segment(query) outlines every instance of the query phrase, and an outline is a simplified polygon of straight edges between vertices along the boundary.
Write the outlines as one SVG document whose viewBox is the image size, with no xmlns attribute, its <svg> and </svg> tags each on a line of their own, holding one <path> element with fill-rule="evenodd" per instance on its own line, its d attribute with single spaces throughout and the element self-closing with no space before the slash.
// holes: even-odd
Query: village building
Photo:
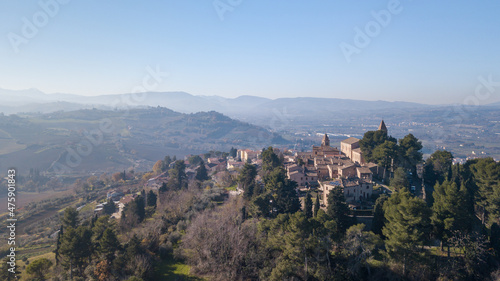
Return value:
<svg viewBox="0 0 500 281">
<path fill-rule="evenodd" d="M 260 152 L 258 151 L 253 151 L 249 149 L 239 149 L 237 152 L 237 156 L 241 161 L 246 163 L 249 159 L 251 160 L 255 160 L 260 156 Z"/>
<path fill-rule="evenodd" d="M 341 141 L 340 151 L 336 148 L 330 146 L 330 140 L 326 133 L 323 138 L 320 146 L 312 146 L 312 152 L 296 152 L 296 163 L 302 164 L 300 165 L 293 163 L 286 166 L 288 178 L 297 182 L 300 187 L 311 186 L 311 181 L 317 179 L 320 188 L 323 192 L 323 204 L 328 205 L 327 199 L 330 191 L 336 188 L 342 188 L 347 203 L 355 206 L 365 201 L 370 200 L 373 192 L 373 175 L 380 175 L 382 171 L 380 167 L 374 163 L 365 163 L 360 146 L 360 139 L 352 137 Z M 382 119 L 378 129 L 387 132 L 387 127 Z"/>
<path fill-rule="evenodd" d="M 318 176 L 316 172 L 308 171 L 305 167 L 295 164 L 291 164 L 293 165 L 286 166 L 287 173 L 290 180 L 296 181 L 299 187 L 303 187 L 312 185 L 316 185 L 318 180 Z"/>
<path fill-rule="evenodd" d="M 244 166 L 245 162 L 237 161 L 232 161 L 228 160 L 227 163 L 227 170 L 236 170 L 242 168 Z"/>
</svg>

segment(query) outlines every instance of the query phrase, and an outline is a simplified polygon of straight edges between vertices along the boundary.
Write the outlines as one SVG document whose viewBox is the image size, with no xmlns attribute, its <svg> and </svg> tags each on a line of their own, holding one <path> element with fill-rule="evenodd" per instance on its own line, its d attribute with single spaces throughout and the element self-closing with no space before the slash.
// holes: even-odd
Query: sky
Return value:
<svg viewBox="0 0 500 281">
<path fill-rule="evenodd" d="M 67 93 L 90 96 L 94 95 L 127 93 L 146 87 L 153 91 L 183 91 L 195 95 L 215 95 L 232 98 L 245 95 L 273 98 L 290 97 L 321 97 L 416 102 L 430 104 L 466 103 L 472 101 L 484 104 L 500 101 L 500 1 L 401 1 L 247 0 L 195 0 L 136 1 L 58 0 L 20 1 L 0 0 L 0 88 L 15 90 L 35 88 L 47 93 Z"/>
</svg>

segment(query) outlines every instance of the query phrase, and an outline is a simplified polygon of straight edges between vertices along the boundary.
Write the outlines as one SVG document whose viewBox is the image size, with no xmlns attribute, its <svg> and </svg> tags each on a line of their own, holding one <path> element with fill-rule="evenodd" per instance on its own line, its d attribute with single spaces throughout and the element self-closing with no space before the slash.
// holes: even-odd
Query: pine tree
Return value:
<svg viewBox="0 0 500 281">
<path fill-rule="evenodd" d="M 201 163 L 199 167 L 196 171 L 196 175 L 195 176 L 196 180 L 200 181 L 204 181 L 209 179 L 208 173 L 204 163 L 202 160 Z"/>
<path fill-rule="evenodd" d="M 421 199 L 412 196 L 407 189 L 403 189 L 399 192 L 393 193 L 384 205 L 384 209 L 386 222 L 382 230 L 383 234 L 387 237 L 386 242 L 386 250 L 389 258 L 399 261 L 403 261 L 403 274 L 406 275 L 406 268 L 409 260 L 412 259 L 417 252 L 420 245 L 422 245 L 426 235 L 426 229 L 428 229 L 430 224 L 430 209 L 427 207 L 426 202 Z"/>
<path fill-rule="evenodd" d="M 467 202 L 467 192 L 463 184 L 459 190 L 455 182 L 450 182 L 446 180 L 442 184 L 436 183 L 433 194 L 434 202 L 432 208 L 433 213 L 431 219 L 435 234 L 441 241 L 441 248 L 443 251 L 443 246 L 456 230 L 465 231 L 470 228 L 471 217 L 466 206 Z"/>
<path fill-rule="evenodd" d="M 349 228 L 351 224 L 351 220 L 349 216 L 350 211 L 345 201 L 343 191 L 339 186 L 330 191 L 327 198 L 328 205 L 327 210 L 327 214 L 334 223 L 335 225 L 334 237 L 338 239 L 344 236 L 345 233 L 348 227 Z"/>
<path fill-rule="evenodd" d="M 104 232 L 102 237 L 99 242 L 99 252 L 105 257 L 107 261 L 111 261 L 114 259 L 115 253 L 119 248 L 120 244 L 118 240 L 116 235 L 112 229 L 108 228 L 104 231 Z"/>
<path fill-rule="evenodd" d="M 63 225 L 66 227 L 69 227 L 76 228 L 79 223 L 78 215 L 78 211 L 74 208 L 73 207 L 69 207 L 65 209 L 63 217 L 61 220 Z"/>
<path fill-rule="evenodd" d="M 278 155 L 275 154 L 273 149 L 272 147 L 268 147 L 268 148 L 263 150 L 262 155 L 262 170 L 266 172 L 270 172 L 274 170 L 276 168 L 281 166 L 281 164 Z"/>
<path fill-rule="evenodd" d="M 297 183 L 293 181 L 286 178 L 285 170 L 281 167 L 277 167 L 265 177 L 265 181 L 266 191 L 274 196 L 273 205 L 277 214 L 288 213 L 294 213 L 299 210 L 300 210 L 301 206 L 299 198 L 297 192 Z"/>
<path fill-rule="evenodd" d="M 146 205 L 149 207 L 156 207 L 157 203 L 157 195 L 152 191 L 154 190 L 150 190 L 147 194 L 147 200 Z"/>
<path fill-rule="evenodd" d="M 60 250 L 61 255 L 64 259 L 63 265 L 66 269 L 70 269 L 70 274 L 71 279 L 75 268 L 78 276 L 83 276 L 83 270 L 87 264 L 92 253 L 92 244 L 91 239 L 92 233 L 87 227 L 81 226 L 76 229 L 69 227 L 65 232 L 62 238 Z"/>
</svg>

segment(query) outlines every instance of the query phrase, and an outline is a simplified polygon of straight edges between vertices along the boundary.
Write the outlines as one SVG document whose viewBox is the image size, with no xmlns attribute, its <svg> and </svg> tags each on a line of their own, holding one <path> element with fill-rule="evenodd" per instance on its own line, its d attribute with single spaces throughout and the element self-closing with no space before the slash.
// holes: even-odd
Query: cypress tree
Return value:
<svg viewBox="0 0 500 281">
<path fill-rule="evenodd" d="M 313 204 L 311 195 L 309 191 L 308 191 L 305 198 L 304 203 L 304 213 L 306 217 L 307 218 L 311 218 L 313 215 Z"/>
<path fill-rule="evenodd" d="M 320 209 L 320 205 L 319 192 L 316 197 L 314 208 L 314 217 L 316 217 L 318 213 L 318 212 Z"/>
</svg>

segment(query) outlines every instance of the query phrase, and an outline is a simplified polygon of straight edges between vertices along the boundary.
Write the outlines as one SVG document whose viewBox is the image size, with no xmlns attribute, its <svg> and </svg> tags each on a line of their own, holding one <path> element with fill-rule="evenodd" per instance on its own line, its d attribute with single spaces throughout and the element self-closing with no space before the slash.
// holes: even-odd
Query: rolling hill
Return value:
<svg viewBox="0 0 500 281">
<path fill-rule="evenodd" d="M 0 143 L 2 144 L 0 152 L 0 170 L 5 171 L 10 167 L 17 167 L 21 173 L 33 168 L 50 173 L 79 174 L 107 172 L 115 172 L 132 167 L 136 170 L 146 170 L 151 169 L 152 164 L 166 155 L 181 157 L 190 154 L 196 154 L 214 150 L 227 151 L 232 147 L 240 147 L 260 149 L 271 144 L 278 145 L 288 143 L 281 136 L 254 125 L 232 119 L 222 114 L 213 111 L 188 114 L 181 113 L 160 107 L 126 110 L 107 110 L 89 109 L 65 112 L 61 111 L 48 114 L 28 115 L 21 117 L 16 115 L 0 116 Z"/>
</svg>

